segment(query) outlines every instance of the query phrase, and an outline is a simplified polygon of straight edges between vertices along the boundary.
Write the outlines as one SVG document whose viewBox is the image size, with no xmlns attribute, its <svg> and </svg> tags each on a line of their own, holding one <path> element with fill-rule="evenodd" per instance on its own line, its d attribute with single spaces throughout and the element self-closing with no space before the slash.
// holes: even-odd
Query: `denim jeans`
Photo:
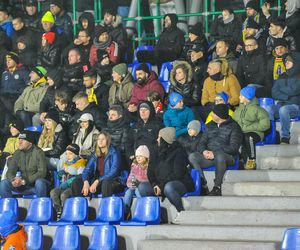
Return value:
<svg viewBox="0 0 300 250">
<path fill-rule="evenodd" d="M 125 193 L 124 197 L 123 201 L 124 200 L 125 209 L 131 207 L 134 194 L 135 194 L 137 198 L 141 197 L 140 193 L 138 189 L 139 188 L 128 188 Z"/>
<path fill-rule="evenodd" d="M 279 105 L 267 106 L 266 109 L 268 111 L 270 118 L 270 120 L 280 119 L 281 127 L 281 138 L 290 138 L 290 119 L 300 115 L 300 110 L 299 105 L 293 104 L 289 104 L 291 105 L 285 105 L 283 106 Z"/>
<path fill-rule="evenodd" d="M 25 128 L 31 126 L 32 126 L 32 120 L 34 113 L 28 111 L 20 110 L 16 112 L 17 119 L 18 117 L 23 123 Z"/>
<path fill-rule="evenodd" d="M 47 197 L 47 181 L 44 179 L 40 178 L 35 181 L 35 185 L 33 186 L 29 186 L 27 185 L 22 188 L 23 189 L 13 187 L 11 181 L 8 179 L 2 180 L 0 184 L 0 194 L 1 198 L 9 198 L 13 197 L 12 193 L 13 191 L 18 193 L 19 194 L 27 195 L 31 194 L 35 194 L 38 197 Z"/>
</svg>

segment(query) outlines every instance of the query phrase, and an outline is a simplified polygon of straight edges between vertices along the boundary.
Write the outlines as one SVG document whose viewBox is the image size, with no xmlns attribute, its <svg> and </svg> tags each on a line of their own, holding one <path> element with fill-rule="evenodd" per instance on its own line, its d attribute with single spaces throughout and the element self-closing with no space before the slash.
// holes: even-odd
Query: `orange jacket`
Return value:
<svg viewBox="0 0 300 250">
<path fill-rule="evenodd" d="M 26 233 L 23 225 L 20 225 L 21 228 L 18 231 L 11 234 L 5 238 L 5 241 L 3 246 L 3 250 L 15 249 L 16 250 L 26 250 L 27 233 Z"/>
</svg>

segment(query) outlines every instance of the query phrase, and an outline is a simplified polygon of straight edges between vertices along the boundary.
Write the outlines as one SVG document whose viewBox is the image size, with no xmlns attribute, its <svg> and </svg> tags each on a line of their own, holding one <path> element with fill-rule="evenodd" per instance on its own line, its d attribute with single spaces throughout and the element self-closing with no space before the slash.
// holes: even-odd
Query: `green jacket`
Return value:
<svg viewBox="0 0 300 250">
<path fill-rule="evenodd" d="M 41 178 L 45 178 L 47 170 L 46 161 L 44 153 L 41 149 L 34 145 L 27 151 L 17 150 L 14 154 L 10 161 L 8 161 L 8 165 L 7 178 L 12 181 L 16 175 L 17 171 L 20 171 L 23 179 L 25 179 L 27 184 L 34 184 L 37 179 Z"/>
<path fill-rule="evenodd" d="M 241 128 L 243 133 L 253 132 L 259 135 L 262 140 L 263 140 L 264 136 L 264 131 L 268 130 L 270 127 L 270 123 L 269 116 L 266 110 L 259 106 L 258 102 L 256 98 L 254 98 L 251 102 L 245 105 L 246 104 L 240 104 L 238 108 L 234 111 L 233 119 L 239 124 Z"/>
<path fill-rule="evenodd" d="M 37 83 L 30 83 L 30 85 L 26 87 L 15 103 L 14 108 L 14 112 L 21 110 L 37 113 L 39 112 L 40 104 L 47 90 L 48 86 L 48 85 L 45 78 L 41 78 Z"/>
</svg>

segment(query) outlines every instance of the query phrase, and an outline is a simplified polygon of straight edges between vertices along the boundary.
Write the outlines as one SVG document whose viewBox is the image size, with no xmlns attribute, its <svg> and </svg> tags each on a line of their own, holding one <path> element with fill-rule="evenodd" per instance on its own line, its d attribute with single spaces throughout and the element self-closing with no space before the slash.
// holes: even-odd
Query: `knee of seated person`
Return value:
<svg viewBox="0 0 300 250">
<path fill-rule="evenodd" d="M 40 178 L 35 181 L 35 186 L 46 186 L 46 183 L 44 179 Z"/>
<path fill-rule="evenodd" d="M 280 106 L 279 112 L 279 116 L 288 114 L 289 113 L 288 108 L 286 105 L 281 107 Z"/>
<path fill-rule="evenodd" d="M 222 152 L 218 152 L 220 153 L 216 153 L 214 156 L 214 160 L 218 162 L 223 162 L 224 160 L 224 153 Z"/>
</svg>

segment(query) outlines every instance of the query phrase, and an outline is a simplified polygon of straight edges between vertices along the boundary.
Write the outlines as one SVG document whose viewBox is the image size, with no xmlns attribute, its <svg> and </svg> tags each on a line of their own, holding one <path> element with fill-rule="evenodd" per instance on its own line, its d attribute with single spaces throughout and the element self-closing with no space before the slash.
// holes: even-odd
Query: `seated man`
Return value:
<svg viewBox="0 0 300 250">
<path fill-rule="evenodd" d="M 240 126 L 242 130 L 243 134 L 242 153 L 241 151 L 242 158 L 245 164 L 244 168 L 248 170 L 252 170 L 256 168 L 256 151 L 255 149 L 257 141 L 258 142 L 264 139 L 264 132 L 270 128 L 270 122 L 268 114 L 264 108 L 260 107 L 258 102 L 255 96 L 255 87 L 246 87 L 241 90 L 240 95 L 240 103 L 239 107 L 235 110 L 233 118 Z"/>
<path fill-rule="evenodd" d="M 276 105 L 271 106 L 267 107 L 270 116 L 270 120 L 273 120 L 279 117 L 281 125 L 281 144 L 289 144 L 290 138 L 290 118 L 300 115 L 300 77 L 300 56 L 297 52 L 297 54 L 288 55 L 285 60 L 285 65 L 286 73 L 283 74 L 276 80 L 272 89 L 272 97 L 277 101 Z"/>
<path fill-rule="evenodd" d="M 235 159 L 238 153 L 242 140 L 242 132 L 240 126 L 233 120 L 228 115 L 229 110 L 227 104 L 219 104 L 214 106 L 212 115 L 213 121 L 208 124 L 202 136 L 199 147 L 196 152 L 189 155 L 189 161 L 193 167 L 200 170 L 202 182 L 202 190 L 205 190 L 206 195 L 208 192 L 207 183 L 202 168 L 206 168 L 211 166 L 215 166 L 215 181 L 214 187 L 208 195 L 211 196 L 221 196 L 222 194 L 221 187 L 224 175 L 228 166 L 235 164 Z"/>
<path fill-rule="evenodd" d="M 27 131 L 23 131 L 19 136 L 19 149 L 13 154 L 12 159 L 8 162 L 7 179 L 0 182 L 0 196 L 3 198 L 8 198 L 12 197 L 12 191 L 22 194 L 34 194 L 40 197 L 47 197 L 47 181 L 45 180 L 47 169 L 45 156 L 43 151 L 35 145 L 37 140 L 35 132 Z"/>
</svg>

